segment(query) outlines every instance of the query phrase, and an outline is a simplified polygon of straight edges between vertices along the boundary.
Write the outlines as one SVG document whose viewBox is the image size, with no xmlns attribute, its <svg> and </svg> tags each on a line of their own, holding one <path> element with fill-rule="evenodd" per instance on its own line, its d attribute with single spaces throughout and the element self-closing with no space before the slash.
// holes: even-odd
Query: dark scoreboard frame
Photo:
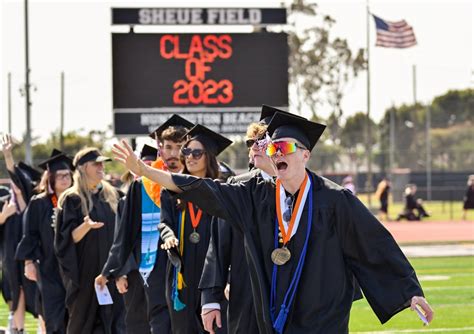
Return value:
<svg viewBox="0 0 474 334">
<path fill-rule="evenodd" d="M 181 113 L 206 125 L 206 118 L 211 118 L 206 126 L 214 124 L 213 129 L 226 134 L 242 134 L 244 122 L 256 120 L 262 104 L 267 104 L 285 108 L 288 104 L 288 51 L 287 35 L 283 33 L 202 33 L 198 34 L 184 33 L 127 33 L 113 33 L 112 38 L 114 131 L 116 135 L 144 135 L 160 124 L 161 119 L 175 113 Z M 221 124 L 217 127 L 216 117 L 221 113 Z M 239 116 L 223 116 L 231 113 L 245 113 Z M 243 124 L 224 124 L 230 120 Z"/>
</svg>

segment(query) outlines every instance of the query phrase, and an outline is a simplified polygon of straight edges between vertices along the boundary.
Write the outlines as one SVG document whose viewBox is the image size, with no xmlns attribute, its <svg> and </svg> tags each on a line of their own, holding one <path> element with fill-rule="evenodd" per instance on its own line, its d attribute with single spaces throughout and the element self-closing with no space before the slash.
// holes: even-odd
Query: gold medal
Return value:
<svg viewBox="0 0 474 334">
<path fill-rule="evenodd" d="M 195 244 L 199 243 L 200 239 L 200 235 L 196 232 L 196 228 L 197 228 L 200 222 L 202 215 L 202 211 L 200 208 L 196 216 L 195 213 L 193 205 L 191 202 L 188 202 L 189 214 L 192 222 L 192 226 L 194 230 L 189 236 L 189 241 L 194 244 Z"/>
<path fill-rule="evenodd" d="M 287 263 L 290 259 L 291 257 L 291 253 L 288 248 L 284 247 L 280 248 L 277 248 L 272 251 L 271 258 L 273 263 L 277 265 L 283 265 Z"/>
<path fill-rule="evenodd" d="M 193 232 L 189 235 L 189 241 L 194 244 L 195 244 L 199 243 L 200 239 L 200 234 L 195 231 Z"/>
</svg>

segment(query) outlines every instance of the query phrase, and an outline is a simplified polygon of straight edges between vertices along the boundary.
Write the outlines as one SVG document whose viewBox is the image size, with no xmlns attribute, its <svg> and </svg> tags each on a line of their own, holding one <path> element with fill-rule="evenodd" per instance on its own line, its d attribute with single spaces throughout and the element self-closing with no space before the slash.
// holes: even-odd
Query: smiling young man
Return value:
<svg viewBox="0 0 474 334">
<path fill-rule="evenodd" d="M 161 210 L 160 195 L 160 186 L 144 177 L 133 181 L 125 198 L 119 207 L 120 218 L 117 224 L 117 231 L 109 256 L 101 274 L 96 279 L 96 284 L 103 285 L 109 279 L 115 279 L 118 290 L 125 296 L 127 333 L 143 334 L 148 333 L 171 333 L 170 319 L 165 297 L 165 274 L 167 259 L 166 253 L 158 249 L 159 233 L 157 227 L 160 221 Z M 152 163 L 148 162 L 152 167 L 179 173 L 184 169 L 180 159 L 180 153 L 186 131 L 194 125 L 180 116 L 175 114 L 164 123 L 152 132 L 149 136 L 156 139 L 159 149 L 159 157 L 155 154 Z"/>
<path fill-rule="evenodd" d="M 252 179 L 247 182 L 233 185 L 220 184 L 211 180 L 167 173 L 150 168 L 137 161 L 128 145 L 114 147 L 115 158 L 136 173 L 145 175 L 170 190 L 180 193 L 182 199 L 191 200 L 209 213 L 227 220 L 245 235 L 245 255 L 249 268 L 253 299 L 260 333 L 347 333 L 350 311 L 355 291 L 354 274 L 357 279 L 369 303 L 379 319 L 383 323 L 402 310 L 410 306 L 414 309 L 418 304 L 423 310 L 429 323 L 432 319 L 433 312 L 423 296 L 423 292 L 413 269 L 390 234 L 359 200 L 348 191 L 306 169 L 311 151 L 324 130 L 325 126 L 295 116 L 276 113 L 269 125 L 268 130 L 272 140 L 268 145 L 267 152 L 277 169 L 277 178 L 275 182 Z"/>
</svg>

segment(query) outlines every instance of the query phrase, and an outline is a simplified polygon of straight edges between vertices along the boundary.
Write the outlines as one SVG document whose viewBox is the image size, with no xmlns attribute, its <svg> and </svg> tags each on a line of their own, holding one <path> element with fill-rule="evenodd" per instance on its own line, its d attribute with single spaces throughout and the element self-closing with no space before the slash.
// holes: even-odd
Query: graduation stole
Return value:
<svg viewBox="0 0 474 334">
<path fill-rule="evenodd" d="M 306 175 L 305 180 L 309 180 L 308 201 L 309 208 L 308 211 L 308 223 L 304 245 L 299 258 L 297 266 L 283 300 L 282 304 L 280 305 L 278 315 L 276 313 L 276 305 L 277 295 L 276 291 L 277 283 L 278 266 L 275 262 L 273 266 L 270 296 L 270 315 L 273 327 L 278 334 L 282 334 L 285 326 L 287 317 L 294 300 L 304 264 L 312 225 L 313 205 L 313 192 L 312 194 L 313 185 L 310 176 Z M 279 218 L 278 216 L 275 223 L 274 242 L 274 246 L 277 250 L 279 243 L 278 236 L 279 222 Z M 286 234 L 291 238 L 290 231 Z M 277 187 L 279 186 L 279 182 L 277 180 Z M 278 197 L 276 201 L 280 201 Z"/>
<path fill-rule="evenodd" d="M 139 272 L 144 282 L 144 286 L 148 286 L 147 279 L 154 267 L 158 253 L 158 249 L 155 250 L 155 245 L 153 245 L 153 250 L 151 250 L 151 243 L 157 232 L 159 238 L 159 233 L 157 228 L 159 221 L 157 222 L 153 221 L 155 214 L 160 212 L 161 205 L 160 200 L 161 186 L 158 184 L 145 177 L 142 177 L 142 199 L 141 203 L 142 221 L 142 228 L 141 233 L 142 242 L 141 251 L 142 255 L 139 266 Z M 150 165 L 154 168 L 164 170 L 166 167 L 162 159 L 160 157 Z M 142 247 L 147 244 L 149 246 L 145 249 Z"/>
<path fill-rule="evenodd" d="M 158 248 L 159 236 L 160 234 L 157 227 L 159 223 L 160 207 L 158 207 L 154 200 L 148 195 L 142 182 L 141 191 L 142 196 L 141 201 L 141 216 L 142 220 L 141 233 L 141 256 L 139 266 L 139 272 L 143 280 L 145 286 L 148 286 L 147 279 L 153 270 L 158 254 Z"/>
</svg>

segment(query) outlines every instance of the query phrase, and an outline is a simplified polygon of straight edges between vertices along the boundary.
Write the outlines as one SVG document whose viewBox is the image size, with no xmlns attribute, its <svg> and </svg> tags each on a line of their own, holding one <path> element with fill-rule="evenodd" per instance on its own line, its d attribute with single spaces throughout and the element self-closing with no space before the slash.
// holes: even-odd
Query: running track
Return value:
<svg viewBox="0 0 474 334">
<path fill-rule="evenodd" d="M 462 222 L 458 221 L 454 222 L 445 221 L 435 222 L 426 221 L 416 222 L 401 221 L 399 222 L 385 222 L 384 225 L 390 232 L 398 243 L 402 244 L 421 243 L 433 243 L 456 242 L 474 242 L 474 221 L 468 221 Z"/>
</svg>

